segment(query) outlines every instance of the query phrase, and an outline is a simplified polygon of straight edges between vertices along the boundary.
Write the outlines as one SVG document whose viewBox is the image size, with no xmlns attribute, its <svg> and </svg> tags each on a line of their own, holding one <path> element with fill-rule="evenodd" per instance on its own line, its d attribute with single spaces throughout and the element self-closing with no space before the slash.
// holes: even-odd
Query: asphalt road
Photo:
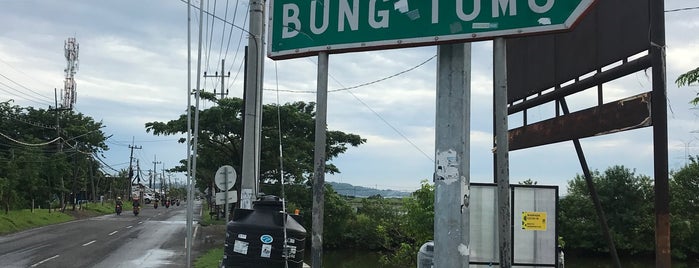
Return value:
<svg viewBox="0 0 699 268">
<path fill-rule="evenodd" d="M 155 209 L 150 205 L 143 207 L 140 214 L 135 217 L 131 211 L 125 211 L 119 216 L 113 214 L 33 229 L 0 237 L 0 267 L 151 267 L 186 267 L 186 251 L 185 247 L 186 227 L 186 202 L 178 206 L 171 206 L 167 210 L 163 205 Z M 201 202 L 193 201 L 195 226 L 201 212 Z M 194 233 L 196 242 L 197 233 L 195 228 Z"/>
</svg>

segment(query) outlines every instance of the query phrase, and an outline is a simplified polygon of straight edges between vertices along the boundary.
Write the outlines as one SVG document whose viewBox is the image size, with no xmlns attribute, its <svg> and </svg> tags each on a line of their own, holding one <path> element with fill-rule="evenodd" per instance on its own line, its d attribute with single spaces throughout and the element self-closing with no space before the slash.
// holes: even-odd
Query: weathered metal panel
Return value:
<svg viewBox="0 0 699 268">
<path fill-rule="evenodd" d="M 599 2 L 579 23 L 572 31 L 545 35 L 514 38 L 508 38 L 507 53 L 508 71 L 508 102 L 512 103 L 556 86 L 649 49 L 650 45 L 648 37 L 649 13 L 648 8 L 649 0 L 605 0 Z"/>
<path fill-rule="evenodd" d="M 647 92 L 636 96 L 569 114 L 510 130 L 509 133 L 510 151 L 544 145 L 559 142 L 619 132 L 639 128 L 652 126 L 651 113 L 651 93 Z"/>
</svg>

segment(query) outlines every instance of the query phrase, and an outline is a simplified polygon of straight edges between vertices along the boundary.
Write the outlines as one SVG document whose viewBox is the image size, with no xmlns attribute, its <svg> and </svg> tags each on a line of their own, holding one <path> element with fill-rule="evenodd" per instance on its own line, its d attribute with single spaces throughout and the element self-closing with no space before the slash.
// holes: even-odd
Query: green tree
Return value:
<svg viewBox="0 0 699 268">
<path fill-rule="evenodd" d="M 31 107 L 21 107 L 11 104 L 11 101 L 0 102 L 0 136 L 0 172 L 7 180 L 8 193 L 14 194 L 4 196 L 6 209 L 13 208 L 26 208 L 48 204 L 56 193 L 61 197 L 70 192 L 69 186 L 76 185 L 74 192 L 87 190 L 85 182 L 89 168 L 84 165 L 95 164 L 94 156 L 108 149 L 105 143 L 105 134 L 99 129 L 103 127 L 102 123 L 94 121 L 91 117 L 72 111 L 55 112 Z M 60 133 L 54 128 L 57 119 L 62 127 Z"/>
<path fill-rule="evenodd" d="M 386 199 L 379 195 L 375 195 L 367 198 L 361 198 L 361 206 L 358 210 L 355 222 L 352 223 L 352 228 L 350 228 L 351 235 L 356 247 L 373 250 L 394 250 L 398 247 L 400 242 L 406 239 L 403 234 L 401 227 L 401 220 L 400 215 L 403 210 L 401 208 L 391 204 L 390 200 Z"/>
<path fill-rule="evenodd" d="M 415 267 L 417 253 L 421 245 L 430 240 L 433 240 L 434 234 L 434 186 L 423 180 L 421 183 L 421 188 L 412 193 L 410 197 L 404 198 L 403 203 L 405 214 L 403 215 L 401 228 L 407 239 L 400 241 L 396 241 L 399 245 L 392 253 L 384 255 L 381 259 L 381 263 L 385 265 L 395 265 L 401 267 Z"/>
<path fill-rule="evenodd" d="M 697 68 L 689 71 L 685 73 L 680 75 L 675 81 L 675 82 L 678 87 L 681 86 L 689 86 L 693 84 L 699 83 L 699 67 Z M 693 99 L 693 100 L 689 102 L 695 105 L 699 104 L 699 92 L 698 94 L 697 92 L 698 96 Z"/>
<path fill-rule="evenodd" d="M 690 256 L 699 256 L 699 244 L 696 243 L 699 241 L 699 194 L 699 163 L 695 157 L 690 157 L 690 163 L 677 171 L 672 173 L 670 184 L 671 190 L 671 202 L 670 206 L 671 212 L 671 236 L 672 252 L 673 256 L 680 258 L 686 258 Z"/>
<path fill-rule="evenodd" d="M 324 196 L 325 200 L 324 205 L 323 244 L 324 248 L 339 248 L 354 244 L 350 231 L 351 224 L 355 221 L 355 213 L 348 203 L 327 183 L 324 188 Z M 284 197 L 288 200 L 287 210 L 292 211 L 299 209 L 302 220 L 301 224 L 306 228 L 309 240 L 312 233 L 312 211 L 313 207 L 312 202 L 313 198 L 311 185 L 303 184 L 299 184 L 285 185 L 285 190 L 282 196 L 280 184 L 262 184 L 262 190 L 264 193 Z"/>
<path fill-rule="evenodd" d="M 302 183 L 308 180 L 313 174 L 313 160 L 315 121 L 315 103 L 294 102 L 285 104 L 280 106 L 273 104 L 263 106 L 260 179 L 262 183 L 273 183 L 279 181 L 279 127 L 277 122 L 281 122 L 284 163 L 284 175 L 287 182 Z M 199 129 L 197 185 L 201 191 L 211 185 L 212 175 L 222 165 L 226 164 L 231 165 L 237 170 L 241 170 L 243 126 L 242 119 L 244 104 L 243 100 L 239 98 L 226 98 L 218 100 L 212 94 L 202 94 L 202 98 L 214 101 L 219 105 L 200 111 Z M 367 141 L 359 136 L 338 131 L 328 131 L 326 153 L 328 162 L 343 153 L 351 146 L 357 146 Z M 177 135 L 187 133 L 187 117 L 184 113 L 177 119 L 166 122 L 150 122 L 145 125 L 146 131 L 155 135 Z M 328 173 L 340 172 L 338 168 L 329 162 L 325 167 Z M 176 168 L 175 171 L 186 171 L 186 159 L 181 161 L 182 165 Z M 281 120 L 277 119 L 277 111 L 278 107 Z M 183 143 L 187 141 L 184 138 L 179 140 Z"/>
<path fill-rule="evenodd" d="M 618 250 L 629 254 L 652 252 L 654 237 L 653 188 L 651 179 L 644 175 L 637 175 L 632 171 L 622 166 L 611 166 L 602 175 L 598 171 L 593 172 L 593 180 L 612 235 Z M 576 249 L 598 252 L 604 252 L 608 251 L 606 242 L 602 236 L 596 214 L 583 176 L 578 175 L 568 184 L 568 195 L 560 200 L 560 225 L 561 235 L 566 241 L 566 247 Z"/>
</svg>

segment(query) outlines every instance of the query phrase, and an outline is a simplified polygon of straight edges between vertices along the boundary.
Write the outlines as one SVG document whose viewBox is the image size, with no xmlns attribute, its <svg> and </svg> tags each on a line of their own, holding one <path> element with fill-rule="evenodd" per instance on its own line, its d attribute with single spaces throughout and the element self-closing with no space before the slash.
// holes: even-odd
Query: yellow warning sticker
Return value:
<svg viewBox="0 0 699 268">
<path fill-rule="evenodd" d="M 524 211 L 526 212 L 522 212 L 522 223 L 521 227 L 523 230 L 540 231 L 546 231 L 547 226 L 547 222 L 546 220 L 547 216 L 546 212 L 528 212 Z"/>
</svg>

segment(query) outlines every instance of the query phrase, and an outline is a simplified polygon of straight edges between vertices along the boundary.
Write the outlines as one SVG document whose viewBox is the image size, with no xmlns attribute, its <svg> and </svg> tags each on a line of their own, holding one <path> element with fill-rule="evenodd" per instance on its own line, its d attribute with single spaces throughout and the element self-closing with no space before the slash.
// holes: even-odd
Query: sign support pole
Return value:
<svg viewBox="0 0 699 268">
<path fill-rule="evenodd" d="M 653 128 L 654 162 L 654 173 L 655 183 L 654 187 L 655 201 L 655 267 L 667 268 L 671 267 L 671 257 L 670 207 L 670 191 L 668 169 L 667 89 L 666 64 L 666 51 L 665 28 L 664 0 L 650 0 L 650 53 L 652 64 L 652 98 L 651 105 Z"/>
<path fill-rule="evenodd" d="M 259 182 L 260 172 L 259 168 L 261 147 L 260 147 L 262 111 L 262 100 L 263 62 L 264 56 L 262 35 L 264 35 L 264 14 L 265 0 L 256 0 L 250 2 L 249 37 L 249 42 L 248 46 L 252 52 L 247 58 L 247 67 L 245 81 L 246 86 L 244 100 L 244 121 L 243 152 L 241 190 L 241 201 L 240 208 L 248 209 L 252 209 L 252 202 L 255 201 L 259 192 Z"/>
<path fill-rule="evenodd" d="M 494 110 L 494 129 L 496 138 L 495 153 L 495 172 L 494 176 L 497 183 L 498 211 L 498 223 L 499 251 L 500 263 L 499 267 L 508 268 L 512 267 L 512 232 L 509 175 L 509 145 L 507 103 L 507 75 L 506 52 L 506 39 L 503 37 L 494 38 L 493 54 Z"/>
<path fill-rule="evenodd" d="M 327 52 L 320 52 L 318 56 L 317 93 L 317 97 L 316 110 L 314 162 L 313 200 L 312 213 L 312 250 L 311 254 L 312 260 L 312 267 L 322 267 L 322 247 L 324 204 L 324 188 L 325 180 L 324 176 L 325 172 L 326 152 L 325 153 L 326 143 L 327 99 L 328 71 L 329 65 L 329 56 Z"/>
<path fill-rule="evenodd" d="M 471 43 L 461 43 L 459 44 L 447 44 L 438 46 L 438 61 L 437 82 L 435 151 L 436 155 L 434 183 L 435 188 L 434 219 L 434 267 L 469 267 L 470 247 L 469 227 L 470 151 L 470 110 L 471 90 L 470 86 L 471 66 Z"/>
<path fill-rule="evenodd" d="M 228 168 L 224 166 L 224 170 L 225 176 L 224 174 L 225 186 L 225 190 L 224 194 L 225 198 L 225 203 L 224 207 L 225 211 L 225 221 L 228 222 L 229 220 L 229 212 L 228 197 L 228 193 L 230 189 L 229 187 L 228 180 Z"/>
</svg>

